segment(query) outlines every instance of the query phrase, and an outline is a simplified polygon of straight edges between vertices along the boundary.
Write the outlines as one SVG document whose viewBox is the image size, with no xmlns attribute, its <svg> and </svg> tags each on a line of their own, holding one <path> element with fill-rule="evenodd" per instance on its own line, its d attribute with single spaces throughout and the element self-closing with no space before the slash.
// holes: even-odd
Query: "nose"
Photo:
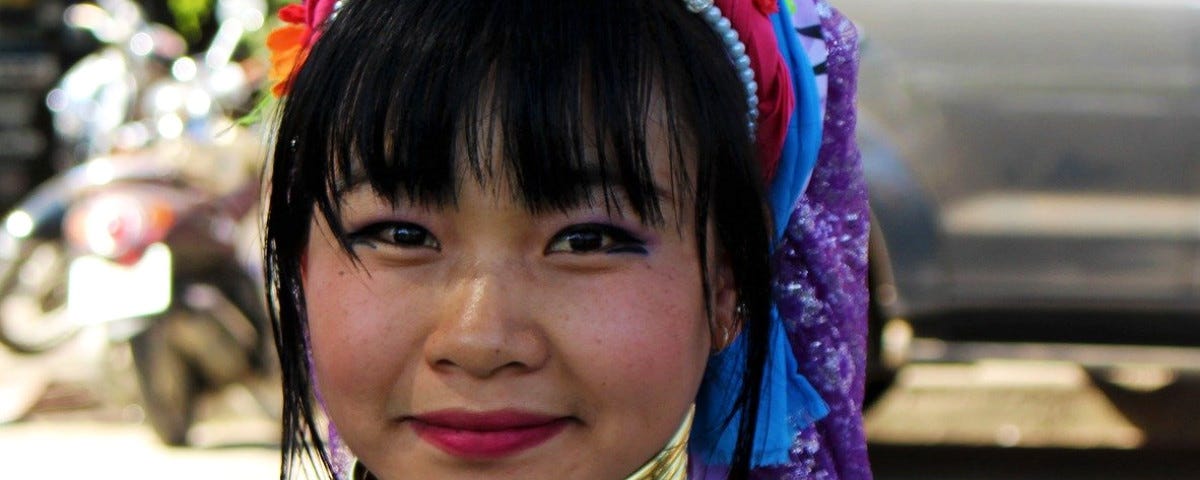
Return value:
<svg viewBox="0 0 1200 480">
<path fill-rule="evenodd" d="M 426 360 L 435 371 L 446 373 L 463 373 L 482 380 L 506 373 L 517 374 L 535 371 L 543 367 L 549 355 L 548 341 L 538 323 L 537 307 L 530 302 L 531 282 L 523 279 L 524 275 L 509 268 L 495 268 L 490 271 L 477 273 L 459 283 L 444 300 L 436 327 L 427 339 L 425 349 Z"/>
</svg>

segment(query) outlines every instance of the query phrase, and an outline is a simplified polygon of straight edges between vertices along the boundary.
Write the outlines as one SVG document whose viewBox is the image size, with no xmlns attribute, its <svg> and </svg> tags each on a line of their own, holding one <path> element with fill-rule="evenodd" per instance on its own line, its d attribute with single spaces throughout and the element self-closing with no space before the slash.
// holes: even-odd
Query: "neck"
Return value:
<svg viewBox="0 0 1200 480">
<path fill-rule="evenodd" d="M 682 423 L 665 448 L 646 464 L 625 480 L 686 480 L 688 463 L 687 447 L 695 409 L 693 405 L 689 410 Z"/>
</svg>

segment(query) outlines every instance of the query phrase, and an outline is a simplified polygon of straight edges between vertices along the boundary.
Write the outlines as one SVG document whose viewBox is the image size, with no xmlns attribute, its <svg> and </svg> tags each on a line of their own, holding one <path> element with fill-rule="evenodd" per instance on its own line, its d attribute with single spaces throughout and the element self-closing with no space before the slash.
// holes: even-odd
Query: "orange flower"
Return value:
<svg viewBox="0 0 1200 480">
<path fill-rule="evenodd" d="M 273 30 L 269 35 L 266 43 L 270 53 L 271 68 L 268 74 L 269 80 L 273 83 L 272 92 L 278 99 L 289 91 L 293 74 L 303 63 L 306 53 L 307 43 L 311 32 L 304 20 L 304 7 L 300 5 L 289 5 L 280 10 L 279 17 L 287 23 Z"/>
</svg>

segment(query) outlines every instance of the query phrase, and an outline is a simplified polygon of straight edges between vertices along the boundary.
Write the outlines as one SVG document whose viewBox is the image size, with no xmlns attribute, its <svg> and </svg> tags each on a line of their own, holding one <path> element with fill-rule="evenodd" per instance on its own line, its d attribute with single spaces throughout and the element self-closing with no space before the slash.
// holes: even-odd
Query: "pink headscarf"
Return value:
<svg viewBox="0 0 1200 480">
<path fill-rule="evenodd" d="M 795 104 L 795 98 L 788 70 L 778 46 L 775 31 L 769 15 L 778 11 L 774 1 L 751 0 L 715 0 L 716 4 L 730 21 L 745 45 L 758 86 L 759 112 L 757 123 L 757 138 L 758 158 L 768 185 L 771 181 L 777 166 Z"/>
</svg>

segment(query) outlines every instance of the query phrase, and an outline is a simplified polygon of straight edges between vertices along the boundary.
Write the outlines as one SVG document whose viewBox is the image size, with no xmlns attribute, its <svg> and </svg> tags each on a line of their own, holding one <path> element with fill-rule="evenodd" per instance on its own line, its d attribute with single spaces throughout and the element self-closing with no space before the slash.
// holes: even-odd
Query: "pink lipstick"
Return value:
<svg viewBox="0 0 1200 480">
<path fill-rule="evenodd" d="M 442 410 L 409 417 L 411 424 L 419 437 L 451 455 L 470 460 L 490 460 L 512 455 L 544 443 L 563 431 L 570 421 L 568 417 L 549 416 L 516 410 L 502 410 L 483 412 L 473 412 L 462 410 Z"/>
</svg>

